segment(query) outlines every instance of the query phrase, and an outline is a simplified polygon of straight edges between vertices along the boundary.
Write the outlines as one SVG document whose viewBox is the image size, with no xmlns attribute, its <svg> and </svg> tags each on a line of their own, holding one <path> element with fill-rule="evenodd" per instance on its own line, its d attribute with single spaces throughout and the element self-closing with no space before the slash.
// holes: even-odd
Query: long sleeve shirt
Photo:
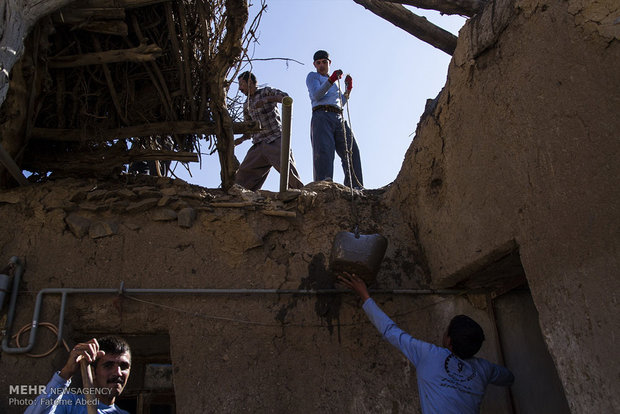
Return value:
<svg viewBox="0 0 620 414">
<path fill-rule="evenodd" d="M 347 103 L 347 98 L 339 91 L 338 84 L 329 82 L 329 77 L 322 75 L 317 72 L 311 72 L 307 75 L 306 84 L 308 89 L 312 107 L 320 105 L 330 105 L 341 108 Z"/>
<path fill-rule="evenodd" d="M 510 386 L 514 380 L 513 374 L 506 368 L 492 363 L 481 358 L 460 359 L 449 350 L 414 338 L 399 328 L 377 305 L 373 299 L 367 299 L 363 305 L 363 309 L 373 324 L 387 341 L 399 349 L 413 364 L 416 368 L 422 414 L 478 414 L 487 384 Z"/>
<path fill-rule="evenodd" d="M 84 396 L 70 392 L 69 388 L 71 384 L 71 380 L 64 380 L 57 371 L 46 386 L 45 391 L 35 399 L 33 403 L 25 410 L 24 414 L 87 414 L 87 401 Z M 100 414 L 130 414 L 114 405 L 108 405 L 98 402 L 97 411 Z"/>
<path fill-rule="evenodd" d="M 252 139 L 253 143 L 265 142 L 267 143 L 272 142 L 281 137 L 282 132 L 281 121 L 281 116 L 276 102 L 265 102 L 266 98 L 279 95 L 285 97 L 289 94 L 277 89 L 268 87 L 264 87 L 259 89 L 253 94 L 248 97 L 244 105 L 244 119 L 247 121 L 255 120 L 260 122 L 261 126 L 261 131 L 252 135 Z M 256 105 L 260 100 L 264 104 L 258 109 Z"/>
</svg>

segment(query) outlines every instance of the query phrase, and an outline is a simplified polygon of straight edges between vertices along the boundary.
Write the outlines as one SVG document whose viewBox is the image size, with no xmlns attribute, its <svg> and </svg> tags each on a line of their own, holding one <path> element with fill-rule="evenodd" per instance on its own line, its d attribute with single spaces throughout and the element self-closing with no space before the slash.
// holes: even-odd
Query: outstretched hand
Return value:
<svg viewBox="0 0 620 414">
<path fill-rule="evenodd" d="M 351 274 L 344 272 L 338 276 L 338 281 L 343 285 L 351 289 L 357 293 L 363 301 L 371 297 L 370 296 L 365 283 L 360 277 L 355 274 Z"/>
<path fill-rule="evenodd" d="M 82 360 L 86 360 L 89 364 L 95 362 L 96 359 L 104 355 L 105 352 L 99 350 L 99 345 L 96 339 L 94 338 L 86 342 L 77 344 L 71 351 L 68 359 L 65 365 L 60 372 L 60 376 L 66 380 L 70 379 L 80 369 L 79 365 Z"/>
</svg>

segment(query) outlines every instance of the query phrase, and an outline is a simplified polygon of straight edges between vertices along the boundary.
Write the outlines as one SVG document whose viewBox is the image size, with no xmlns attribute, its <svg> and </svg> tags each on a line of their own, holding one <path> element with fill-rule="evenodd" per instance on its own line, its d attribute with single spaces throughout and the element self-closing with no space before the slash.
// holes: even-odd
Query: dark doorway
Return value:
<svg viewBox="0 0 620 414">
<path fill-rule="evenodd" d="M 132 367 L 130 377 L 126 389 L 117 401 L 119 407 L 133 414 L 176 414 L 176 405 L 173 385 L 172 366 L 170 356 L 170 344 L 169 335 L 152 335 L 123 336 L 131 346 L 132 352 Z"/>
<path fill-rule="evenodd" d="M 516 380 L 511 389 L 516 414 L 561 414 L 570 413 L 564 390 L 540 329 L 539 316 L 528 288 L 516 288 L 496 298 L 493 302 L 496 322 L 505 363 L 514 373 Z"/>
</svg>

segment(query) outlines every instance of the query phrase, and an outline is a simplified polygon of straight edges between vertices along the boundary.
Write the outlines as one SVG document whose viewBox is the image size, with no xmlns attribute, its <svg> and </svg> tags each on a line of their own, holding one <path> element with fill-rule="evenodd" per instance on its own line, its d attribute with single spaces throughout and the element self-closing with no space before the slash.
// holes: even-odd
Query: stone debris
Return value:
<svg viewBox="0 0 620 414">
<path fill-rule="evenodd" d="M 165 209 L 157 209 L 153 211 L 152 218 L 155 221 L 169 221 L 176 220 L 178 216 L 176 212 L 174 210 L 167 208 L 163 208 Z"/>
<path fill-rule="evenodd" d="M 92 239 L 100 238 L 114 235 L 118 233 L 119 227 L 118 223 L 115 221 L 102 220 L 102 221 L 93 222 L 90 226 L 88 231 L 89 235 Z"/>
<path fill-rule="evenodd" d="M 158 201 L 157 206 L 159 207 L 163 207 L 169 204 L 173 200 L 171 197 L 167 196 L 164 196 Z"/>
<path fill-rule="evenodd" d="M 79 204 L 80 209 L 88 211 L 95 212 L 101 211 L 106 209 L 106 206 L 89 202 L 84 202 Z"/>
<path fill-rule="evenodd" d="M 190 228 L 192 227 L 197 215 L 195 209 L 191 208 L 185 208 L 178 212 L 178 226 L 185 228 Z"/>
<path fill-rule="evenodd" d="M 138 224 L 134 222 L 130 221 L 123 222 L 124 226 L 133 231 L 136 231 L 141 229 L 141 226 Z"/>
<path fill-rule="evenodd" d="M 134 200 L 132 199 L 137 199 L 137 194 L 131 190 L 126 188 L 115 191 L 117 192 L 116 193 L 116 194 L 124 198 L 128 198 Z"/>
<path fill-rule="evenodd" d="M 142 190 L 144 191 L 139 191 L 138 194 L 140 198 L 158 198 L 162 196 L 161 192 L 157 190 Z"/>
<path fill-rule="evenodd" d="M 177 189 L 173 187 L 169 187 L 161 189 L 161 193 L 165 196 L 173 196 L 177 195 Z"/>
<path fill-rule="evenodd" d="M 86 200 L 90 201 L 94 201 L 103 199 L 110 194 L 107 190 L 95 190 L 91 192 L 89 192 L 86 196 Z"/>
<path fill-rule="evenodd" d="M 147 199 L 132 203 L 125 210 L 130 213 L 135 213 L 142 212 L 146 211 L 155 206 L 156 206 L 159 200 L 158 198 L 147 198 Z"/>
<path fill-rule="evenodd" d="M 317 190 L 322 190 L 320 197 L 313 189 L 291 190 L 281 193 L 264 190 L 253 192 L 235 184 L 227 193 L 220 189 L 207 189 L 187 183 L 181 180 L 167 180 L 159 181 L 147 176 L 127 177 L 125 181 L 86 185 L 78 180 L 61 180 L 66 184 L 62 191 L 49 191 L 38 198 L 47 211 L 62 210 L 65 223 L 74 236 L 81 239 L 88 233 L 93 239 L 118 234 L 120 222 L 128 229 L 134 231 L 141 229 L 143 224 L 138 221 L 128 222 L 128 214 L 142 216 L 153 221 L 163 223 L 177 221 L 178 227 L 191 228 L 200 214 L 207 222 L 219 219 L 222 214 L 229 214 L 233 209 L 242 217 L 255 211 L 268 218 L 273 224 L 278 223 L 283 224 L 311 210 L 318 198 L 332 198 L 338 193 L 348 192 L 346 187 L 332 183 L 314 185 Z M 0 203 L 18 204 L 23 202 L 23 198 L 18 192 L 0 192 Z M 142 214 L 149 211 L 149 215 Z"/>
<path fill-rule="evenodd" d="M 87 234 L 89 230 L 91 224 L 90 220 L 84 217 L 74 213 L 68 215 L 65 219 L 65 221 L 68 226 L 70 230 L 76 237 L 81 238 Z"/>
<path fill-rule="evenodd" d="M 21 202 L 21 198 L 19 194 L 16 192 L 6 191 L 2 191 L 4 192 L 0 192 L 0 203 L 17 204 Z"/>
</svg>

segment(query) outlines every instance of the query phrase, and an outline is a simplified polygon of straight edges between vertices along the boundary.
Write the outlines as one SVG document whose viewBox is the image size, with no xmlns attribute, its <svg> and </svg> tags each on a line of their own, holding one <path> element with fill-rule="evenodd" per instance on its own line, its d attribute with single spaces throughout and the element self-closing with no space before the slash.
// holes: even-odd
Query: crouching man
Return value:
<svg viewBox="0 0 620 414">
<path fill-rule="evenodd" d="M 443 348 L 414 338 L 399 328 L 377 305 L 370 296 L 364 281 L 354 274 L 345 273 L 337 278 L 340 282 L 356 292 L 363 301 L 362 307 L 370 320 L 387 341 L 399 349 L 416 367 L 421 410 L 422 414 L 477 414 L 488 384 L 510 386 L 514 381 L 514 375 L 506 368 L 474 356 L 479 350 L 484 340 L 483 330 L 475 321 L 464 315 L 455 316 L 450 323 L 443 339 Z"/>
<path fill-rule="evenodd" d="M 124 339 L 114 336 L 107 336 L 98 339 L 94 338 L 87 342 L 78 344 L 73 348 L 65 365 L 61 370 L 55 373 L 46 387 L 45 392 L 37 397 L 31 406 L 26 409 L 25 414 L 40 414 L 44 413 L 63 414 L 86 414 L 88 405 L 86 397 L 81 394 L 77 394 L 71 391 L 82 387 L 79 385 L 71 387 L 71 379 L 80 369 L 80 364 L 83 359 L 92 364 L 94 373 L 93 390 L 84 390 L 84 392 L 94 392 L 97 399 L 97 412 L 101 414 L 129 414 L 115 405 L 115 400 L 123 391 L 129 377 L 131 365 L 131 354 L 130 347 Z"/>
</svg>

